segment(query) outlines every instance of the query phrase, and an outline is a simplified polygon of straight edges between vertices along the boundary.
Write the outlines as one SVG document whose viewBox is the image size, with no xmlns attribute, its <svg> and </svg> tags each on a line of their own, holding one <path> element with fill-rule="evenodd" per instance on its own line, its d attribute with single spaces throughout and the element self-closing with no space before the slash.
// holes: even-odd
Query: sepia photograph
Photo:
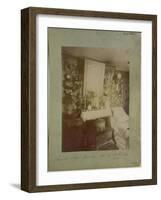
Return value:
<svg viewBox="0 0 161 200">
<path fill-rule="evenodd" d="M 141 66 L 141 32 L 113 31 L 108 31 L 77 29 L 48 28 L 48 120 L 48 171 L 91 169 L 130 167 L 141 166 L 141 147 L 140 124 L 140 118 L 141 106 L 140 102 L 141 80 L 140 74 Z"/>
<path fill-rule="evenodd" d="M 62 151 L 65 152 L 101 150 L 117 150 L 121 149 L 124 150 L 129 148 L 129 80 L 129 69 L 130 71 L 129 53 L 128 49 L 111 48 L 69 47 L 62 47 L 62 79 L 63 83 L 62 100 L 62 108 L 63 106 L 62 115 Z"/>
<path fill-rule="evenodd" d="M 157 184 L 157 15 L 129 13 L 99 11 L 28 7 L 21 10 L 21 189 L 28 192 L 41 192 L 63 190 L 88 189 Z"/>
</svg>

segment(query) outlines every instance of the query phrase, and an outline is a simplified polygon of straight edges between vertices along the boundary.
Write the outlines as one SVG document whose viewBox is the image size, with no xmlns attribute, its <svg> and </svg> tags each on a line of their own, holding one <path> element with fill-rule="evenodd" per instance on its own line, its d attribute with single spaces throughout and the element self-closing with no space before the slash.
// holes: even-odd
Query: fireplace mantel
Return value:
<svg viewBox="0 0 161 200">
<path fill-rule="evenodd" d="M 84 120 L 82 121 L 93 120 L 100 118 L 108 117 L 111 116 L 112 112 L 111 114 L 111 109 L 110 108 L 108 109 L 94 110 L 89 111 L 85 111 L 81 113 L 81 118 Z"/>
</svg>

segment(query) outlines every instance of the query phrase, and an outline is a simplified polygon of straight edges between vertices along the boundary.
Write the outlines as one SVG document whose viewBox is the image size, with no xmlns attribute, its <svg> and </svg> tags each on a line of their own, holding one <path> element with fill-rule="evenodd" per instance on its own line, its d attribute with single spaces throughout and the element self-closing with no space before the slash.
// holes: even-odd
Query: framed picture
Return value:
<svg viewBox="0 0 161 200">
<path fill-rule="evenodd" d="M 157 183 L 157 16 L 144 14 L 120 13 L 44 8 L 36 8 L 30 7 L 21 11 L 21 94 L 22 121 L 21 138 L 21 189 L 30 192 L 40 192 L 62 190 L 67 190 L 146 185 L 153 185 Z"/>
</svg>

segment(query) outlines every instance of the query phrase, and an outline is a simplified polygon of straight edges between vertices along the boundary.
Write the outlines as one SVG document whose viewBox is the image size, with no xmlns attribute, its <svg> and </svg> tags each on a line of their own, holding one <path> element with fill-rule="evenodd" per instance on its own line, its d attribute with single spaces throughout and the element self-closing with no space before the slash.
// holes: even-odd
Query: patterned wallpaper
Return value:
<svg viewBox="0 0 161 200">
<path fill-rule="evenodd" d="M 129 72 L 115 70 L 115 67 L 112 67 L 106 66 L 104 84 L 104 95 L 107 96 L 110 102 L 110 105 L 113 107 L 118 106 L 122 106 L 127 113 L 129 113 Z"/>
<path fill-rule="evenodd" d="M 75 110 L 80 109 L 82 101 L 82 97 L 83 79 L 83 66 L 81 66 L 81 63 L 79 59 L 71 56 L 63 55 L 62 54 L 63 60 L 62 58 L 63 68 L 63 104 L 64 112 L 68 109 L 69 105 L 72 106 L 72 110 L 74 111 Z"/>
<path fill-rule="evenodd" d="M 83 80 L 84 74 L 83 76 L 84 71 L 83 62 L 78 58 L 72 56 L 62 55 L 63 71 L 63 104 L 64 112 L 66 112 L 69 108 L 69 104 L 73 112 L 74 111 L 80 109 L 84 106 L 83 93 Z M 104 83 L 104 95 L 109 101 L 111 106 L 122 106 L 125 110 L 128 114 L 129 112 L 129 72 L 119 71 L 114 68 L 116 67 L 112 67 L 108 65 L 106 65 Z"/>
</svg>

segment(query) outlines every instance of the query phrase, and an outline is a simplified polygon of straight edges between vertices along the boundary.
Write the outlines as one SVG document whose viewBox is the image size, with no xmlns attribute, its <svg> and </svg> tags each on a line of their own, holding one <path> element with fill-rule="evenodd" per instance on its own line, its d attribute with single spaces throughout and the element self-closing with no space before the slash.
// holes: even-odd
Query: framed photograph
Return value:
<svg viewBox="0 0 161 200">
<path fill-rule="evenodd" d="M 119 13 L 60 9 L 31 7 L 21 10 L 21 120 L 21 189 L 28 192 L 42 192 L 49 191 L 115 187 L 145 185 L 152 185 L 157 184 L 157 16 L 148 14 Z"/>
</svg>

